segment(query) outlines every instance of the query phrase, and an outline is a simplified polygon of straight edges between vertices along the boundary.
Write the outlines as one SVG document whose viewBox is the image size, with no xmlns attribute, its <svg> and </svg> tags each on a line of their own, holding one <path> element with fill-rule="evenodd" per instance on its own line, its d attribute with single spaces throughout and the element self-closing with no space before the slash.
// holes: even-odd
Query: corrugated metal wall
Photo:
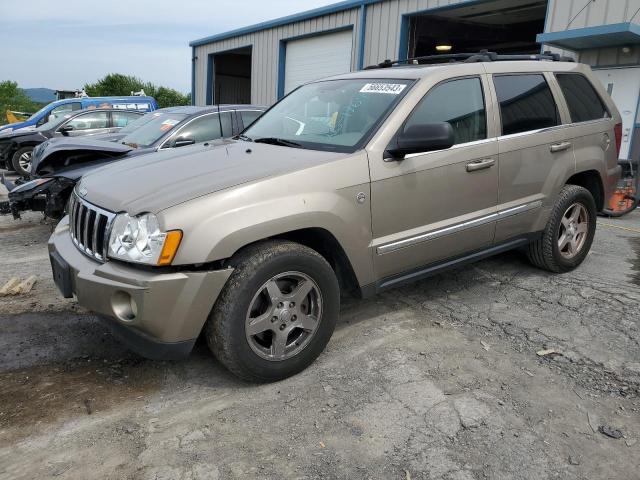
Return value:
<svg viewBox="0 0 640 480">
<path fill-rule="evenodd" d="M 640 7 L 640 0 L 549 0 L 549 6 L 548 19 L 545 31 L 550 32 L 612 24 L 631 22 L 640 24 L 640 12 L 631 20 Z M 588 50 L 583 51 L 578 54 L 579 61 L 595 66 L 627 65 L 640 63 L 640 48 L 635 47 L 627 54 L 623 53 L 621 48 L 612 48 Z"/>
<path fill-rule="evenodd" d="M 367 10 L 365 44 L 364 65 L 376 64 L 386 59 L 398 59 L 398 54 L 400 39 L 401 16 L 406 13 L 410 13 L 424 10 L 452 6 L 466 3 L 470 0 L 394 0 L 368 5 Z"/>
<path fill-rule="evenodd" d="M 205 104 L 207 76 L 207 54 L 253 45 L 252 66 L 252 102 L 269 105 L 277 99 L 278 58 L 280 40 L 333 29 L 348 25 L 353 25 L 352 71 L 357 68 L 359 29 L 359 7 L 348 10 L 228 39 L 197 47 L 195 96 L 196 104 Z M 463 5 L 474 0 L 388 0 L 367 5 L 364 57 L 364 65 L 375 64 L 387 58 L 394 59 L 398 57 L 401 29 L 401 18 L 403 14 L 438 8 Z M 549 0 L 549 7 L 546 32 L 624 22 L 628 22 L 640 6 L 640 0 Z M 579 55 L 580 61 L 596 66 L 640 64 L 640 48 L 633 48 L 630 54 L 623 54 L 620 48 L 582 51 Z M 633 21 L 640 24 L 640 13 Z"/>
<path fill-rule="evenodd" d="M 253 45 L 252 60 L 251 101 L 255 104 L 269 105 L 275 102 L 277 98 L 277 87 L 279 44 L 281 40 L 313 33 L 330 30 L 350 25 L 354 25 L 353 35 L 352 70 L 355 70 L 357 65 L 359 8 L 352 9 L 308 20 L 227 39 L 213 43 L 196 47 L 195 52 L 197 57 L 195 69 L 195 105 L 204 105 L 206 101 L 207 69 L 207 60 L 209 54 Z"/>
</svg>

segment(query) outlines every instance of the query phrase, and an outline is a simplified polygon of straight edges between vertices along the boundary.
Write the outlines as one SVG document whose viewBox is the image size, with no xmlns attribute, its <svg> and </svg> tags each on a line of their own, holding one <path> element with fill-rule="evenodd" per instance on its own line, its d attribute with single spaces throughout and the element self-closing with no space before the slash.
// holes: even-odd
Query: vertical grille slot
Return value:
<svg viewBox="0 0 640 480">
<path fill-rule="evenodd" d="M 80 251 L 89 256 L 100 261 L 104 261 L 108 231 L 115 214 L 99 208 L 79 198 L 74 192 L 70 199 L 69 208 L 69 230 L 71 238 Z"/>
</svg>

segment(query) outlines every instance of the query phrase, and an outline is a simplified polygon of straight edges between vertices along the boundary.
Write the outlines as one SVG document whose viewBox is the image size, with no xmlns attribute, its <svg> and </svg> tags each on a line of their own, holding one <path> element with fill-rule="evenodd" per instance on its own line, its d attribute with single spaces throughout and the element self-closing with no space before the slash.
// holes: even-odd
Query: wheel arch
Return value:
<svg viewBox="0 0 640 480">
<path fill-rule="evenodd" d="M 232 256 L 234 256 L 246 248 L 268 240 L 288 240 L 308 247 L 320 254 L 331 266 L 335 273 L 339 283 L 341 291 L 351 293 L 360 296 L 360 286 L 352 264 L 346 252 L 338 240 L 329 230 L 319 227 L 308 227 L 280 233 L 252 242 L 237 249 Z"/>
<path fill-rule="evenodd" d="M 597 211 L 601 211 L 605 208 L 604 187 L 600 173 L 596 170 L 588 170 L 576 173 L 569 178 L 566 182 L 566 184 L 580 186 L 588 190 L 592 195 L 596 204 Z"/>
</svg>

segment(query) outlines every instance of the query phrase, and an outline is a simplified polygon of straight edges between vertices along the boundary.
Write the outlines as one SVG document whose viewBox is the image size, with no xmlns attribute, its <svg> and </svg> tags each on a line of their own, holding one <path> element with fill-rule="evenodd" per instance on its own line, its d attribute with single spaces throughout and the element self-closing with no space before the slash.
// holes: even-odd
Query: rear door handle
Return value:
<svg viewBox="0 0 640 480">
<path fill-rule="evenodd" d="M 557 152 L 564 151 L 570 148 L 572 144 L 569 142 L 563 142 L 558 144 L 554 144 L 550 146 L 550 151 L 553 153 Z"/>
<path fill-rule="evenodd" d="M 466 167 L 467 172 L 472 172 L 480 170 L 489 168 L 495 165 L 495 160 L 491 158 L 485 158 L 487 159 L 478 160 L 467 164 Z"/>
</svg>

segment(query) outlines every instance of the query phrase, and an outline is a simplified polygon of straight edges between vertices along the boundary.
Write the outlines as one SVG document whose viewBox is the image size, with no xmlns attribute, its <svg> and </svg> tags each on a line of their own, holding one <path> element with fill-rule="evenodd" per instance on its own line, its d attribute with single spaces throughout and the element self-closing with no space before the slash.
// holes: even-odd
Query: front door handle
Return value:
<svg viewBox="0 0 640 480">
<path fill-rule="evenodd" d="M 487 159 L 478 160 L 467 164 L 466 167 L 467 172 L 472 172 L 489 168 L 495 165 L 495 160 L 491 158 L 485 158 Z"/>
<path fill-rule="evenodd" d="M 550 151 L 553 153 L 557 152 L 564 151 L 570 148 L 572 144 L 569 142 L 563 142 L 558 144 L 554 144 L 550 146 Z"/>
</svg>

